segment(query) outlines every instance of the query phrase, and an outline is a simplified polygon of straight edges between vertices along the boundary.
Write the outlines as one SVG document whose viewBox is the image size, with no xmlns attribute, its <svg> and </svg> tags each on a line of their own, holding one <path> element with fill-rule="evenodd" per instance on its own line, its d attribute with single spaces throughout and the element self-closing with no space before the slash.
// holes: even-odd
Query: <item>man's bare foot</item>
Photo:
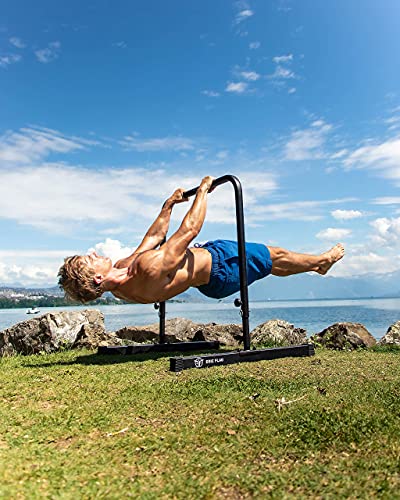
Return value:
<svg viewBox="0 0 400 500">
<path fill-rule="evenodd" d="M 320 274 L 325 275 L 333 265 L 338 261 L 344 256 L 345 252 L 344 246 L 340 243 L 339 243 L 326 252 L 321 255 L 327 261 L 319 266 L 317 272 Z"/>
</svg>

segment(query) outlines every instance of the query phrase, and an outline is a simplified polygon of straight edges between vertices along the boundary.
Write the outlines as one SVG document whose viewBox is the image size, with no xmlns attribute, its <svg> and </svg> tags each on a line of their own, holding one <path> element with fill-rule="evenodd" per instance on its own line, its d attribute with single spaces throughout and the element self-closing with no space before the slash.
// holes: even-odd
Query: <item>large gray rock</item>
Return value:
<svg viewBox="0 0 400 500">
<path fill-rule="evenodd" d="M 335 323 L 312 337 L 312 340 L 316 343 L 331 349 L 342 350 L 353 350 L 362 347 L 370 347 L 376 344 L 376 340 L 362 324 L 358 323 L 343 322 L 341 323 Z"/>
<path fill-rule="evenodd" d="M 256 327 L 251 333 L 251 339 L 253 344 L 261 344 L 281 346 L 302 344 L 307 343 L 307 333 L 305 329 L 300 328 L 296 328 L 285 320 L 275 319 L 274 320 L 270 320 Z"/>
<path fill-rule="evenodd" d="M 223 324 L 210 323 L 206 324 L 198 324 L 193 340 L 198 341 L 219 341 L 223 345 L 235 347 L 243 347 L 243 340 L 242 325 L 234 324 Z"/>
<path fill-rule="evenodd" d="M 230 324 L 226 325 L 219 325 L 214 323 L 204 324 L 197 324 L 190 320 L 182 318 L 173 318 L 166 321 L 166 325 L 165 329 L 167 342 L 203 341 L 201 340 L 212 341 L 219 340 L 221 344 L 238 347 L 243 343 L 242 330 L 241 325 Z M 125 327 L 115 332 L 115 335 L 121 339 L 137 342 L 159 342 L 159 322 L 154 324 L 143 326 L 133 326 Z"/>
<path fill-rule="evenodd" d="M 116 331 L 115 334 L 118 338 L 125 340 L 142 343 L 149 342 L 159 342 L 159 323 L 153 323 L 153 324 L 142 326 L 128 326 Z M 173 319 L 166 320 L 166 338 L 167 342 L 175 342 L 192 340 L 197 326 L 193 321 L 182 318 L 175 318 Z"/>
<path fill-rule="evenodd" d="M 379 341 L 379 345 L 395 345 L 400 346 L 400 321 L 397 321 L 397 322 L 391 325 L 388 329 L 384 337 Z"/>
<path fill-rule="evenodd" d="M 36 318 L 21 322 L 5 330 L 0 333 L 0 356 L 19 354 L 25 354 L 48 353 L 57 351 L 61 348 L 72 347 L 89 347 L 94 348 L 100 345 L 115 343 L 117 338 L 105 332 L 103 313 L 97 310 L 83 310 L 81 311 L 65 311 L 53 313 L 48 313 Z"/>
</svg>

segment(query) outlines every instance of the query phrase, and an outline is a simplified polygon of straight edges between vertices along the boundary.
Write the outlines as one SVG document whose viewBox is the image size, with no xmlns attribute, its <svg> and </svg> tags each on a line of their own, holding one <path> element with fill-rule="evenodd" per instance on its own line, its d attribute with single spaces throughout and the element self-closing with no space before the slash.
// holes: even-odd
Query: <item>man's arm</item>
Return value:
<svg viewBox="0 0 400 500">
<path fill-rule="evenodd" d="M 192 206 L 186 215 L 176 233 L 174 233 L 160 249 L 158 252 L 160 255 L 160 262 L 162 274 L 168 273 L 179 265 L 184 257 L 189 244 L 195 239 L 200 232 L 205 219 L 207 207 L 207 195 L 211 188 L 212 183 L 214 179 L 208 175 L 202 181 L 197 191 L 195 199 Z"/>
<path fill-rule="evenodd" d="M 119 260 L 114 266 L 119 268 L 128 267 L 139 253 L 157 248 L 162 242 L 168 231 L 172 209 L 175 204 L 187 201 L 189 199 L 183 197 L 184 189 L 179 188 L 166 200 L 158 216 L 146 233 L 141 243 L 129 257 Z"/>
</svg>

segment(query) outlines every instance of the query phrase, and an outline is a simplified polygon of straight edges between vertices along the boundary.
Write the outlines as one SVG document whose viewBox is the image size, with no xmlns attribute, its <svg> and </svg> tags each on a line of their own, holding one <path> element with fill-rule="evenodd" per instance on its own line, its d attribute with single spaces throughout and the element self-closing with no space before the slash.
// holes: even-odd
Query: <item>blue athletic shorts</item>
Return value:
<svg viewBox="0 0 400 500">
<path fill-rule="evenodd" d="M 209 283 L 201 286 L 197 287 L 200 292 L 209 297 L 219 299 L 224 298 L 235 293 L 240 290 L 239 263 L 237 242 L 226 240 L 216 240 L 208 242 L 200 246 L 210 251 L 212 258 L 212 265 Z M 272 269 L 272 262 L 268 248 L 265 245 L 256 243 L 246 243 L 247 272 L 248 282 L 249 285 L 255 281 L 263 278 L 270 274 Z"/>
</svg>

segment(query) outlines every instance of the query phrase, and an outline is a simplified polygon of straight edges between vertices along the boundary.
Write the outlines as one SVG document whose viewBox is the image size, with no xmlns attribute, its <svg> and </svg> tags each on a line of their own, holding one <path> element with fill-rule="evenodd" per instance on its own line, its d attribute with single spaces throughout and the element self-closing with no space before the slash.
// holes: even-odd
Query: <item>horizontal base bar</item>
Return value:
<svg viewBox="0 0 400 500">
<path fill-rule="evenodd" d="M 220 345 L 219 341 L 192 341 L 190 342 L 184 342 L 149 344 L 140 344 L 120 346 L 100 346 L 98 349 L 98 354 L 113 355 L 130 355 L 155 352 L 169 352 L 192 351 L 200 350 L 219 349 Z"/>
<path fill-rule="evenodd" d="M 216 366 L 246 362 L 253 362 L 263 360 L 269 360 L 286 357 L 290 357 L 313 356 L 315 353 L 313 344 L 304 344 L 300 345 L 290 346 L 285 347 L 271 348 L 259 350 L 250 350 L 231 352 L 224 352 L 213 354 L 194 356 L 178 357 L 170 358 L 170 371 L 179 372 L 186 369 L 197 368 L 207 368 L 212 366 Z"/>
</svg>

